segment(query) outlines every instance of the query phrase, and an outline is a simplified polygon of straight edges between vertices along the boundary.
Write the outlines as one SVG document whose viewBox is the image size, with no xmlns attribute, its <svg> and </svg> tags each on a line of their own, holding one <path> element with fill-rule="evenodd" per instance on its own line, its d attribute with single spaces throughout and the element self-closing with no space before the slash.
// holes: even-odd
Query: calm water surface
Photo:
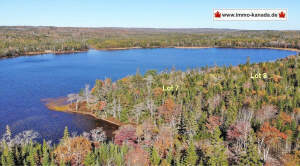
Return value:
<svg viewBox="0 0 300 166">
<path fill-rule="evenodd" d="M 143 74 L 146 70 L 153 69 L 160 71 L 166 69 L 170 69 L 174 66 L 177 69 L 184 70 L 197 67 L 217 65 L 231 65 L 245 64 L 248 55 L 252 63 L 256 62 L 271 61 L 294 54 L 296 52 L 289 51 L 265 49 L 223 49 L 219 48 L 201 49 L 183 49 L 168 48 L 164 49 L 141 49 L 114 51 L 98 51 L 92 50 L 82 53 L 63 55 L 53 55 L 51 54 L 0 60 L 0 135 L 4 134 L 7 123 L 11 128 L 13 134 L 26 130 L 32 129 L 40 133 L 42 137 L 48 140 L 56 140 L 62 137 L 65 125 L 69 127 L 70 132 L 76 132 L 79 134 L 84 131 L 88 131 L 101 125 L 107 131 L 111 131 L 114 127 L 102 121 L 96 120 L 89 116 L 51 111 L 45 107 L 41 99 L 65 96 L 69 93 L 78 92 L 87 83 L 93 85 L 96 79 L 103 79 L 107 77 L 116 80 L 130 74 L 135 74 L 137 67 Z"/>
</svg>

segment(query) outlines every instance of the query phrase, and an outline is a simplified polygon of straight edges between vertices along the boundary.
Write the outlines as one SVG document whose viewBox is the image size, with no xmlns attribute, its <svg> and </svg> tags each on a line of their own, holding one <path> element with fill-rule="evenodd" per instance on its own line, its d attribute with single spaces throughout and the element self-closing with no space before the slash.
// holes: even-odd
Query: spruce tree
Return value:
<svg viewBox="0 0 300 166">
<path fill-rule="evenodd" d="M 185 163 L 188 165 L 192 165 L 190 166 L 195 165 L 196 165 L 197 160 L 198 158 L 195 147 L 193 141 L 191 141 L 187 150 L 187 155 L 185 161 L 186 159 Z"/>
<path fill-rule="evenodd" d="M 157 165 L 160 163 L 160 159 L 161 160 L 159 155 L 155 147 L 153 147 L 151 155 L 151 161 L 152 165 Z"/>
<path fill-rule="evenodd" d="M 259 155 L 258 153 L 258 149 L 254 142 L 255 138 L 253 131 L 252 131 L 251 135 L 253 135 L 254 136 L 250 136 L 248 145 L 245 153 L 242 153 L 239 158 L 240 158 L 239 163 L 239 165 L 256 166 L 262 166 L 263 164 L 262 160 L 261 160 Z"/>
<path fill-rule="evenodd" d="M 50 161 L 49 160 L 49 155 L 48 146 L 45 140 L 43 140 L 43 144 L 42 153 L 43 153 L 42 160 L 42 165 L 44 166 L 48 166 Z"/>
<path fill-rule="evenodd" d="M 172 151 L 169 151 L 166 158 L 168 164 L 171 165 L 172 165 L 173 155 Z"/>
<path fill-rule="evenodd" d="M 21 165 L 22 163 L 22 157 L 19 150 L 17 146 L 15 148 L 15 155 L 16 165 Z"/>
<path fill-rule="evenodd" d="M 4 147 L 3 152 L 1 158 L 1 164 L 4 166 L 11 166 L 15 165 L 14 158 L 13 154 L 9 148 L 6 143 L 4 143 Z"/>
<path fill-rule="evenodd" d="M 94 153 L 92 152 L 90 152 L 86 157 L 84 161 L 84 164 L 87 165 L 96 165 L 96 157 Z"/>
<path fill-rule="evenodd" d="M 29 152 L 29 155 L 27 159 L 28 162 L 29 160 L 30 166 L 36 166 L 37 165 L 37 161 L 35 159 L 36 154 L 37 156 L 36 150 L 33 146 L 32 144 Z"/>
<path fill-rule="evenodd" d="M 187 131 L 184 117 L 183 112 L 180 117 L 180 121 L 178 125 L 178 132 L 179 138 L 181 141 L 184 140 L 184 139 L 186 136 Z"/>
<path fill-rule="evenodd" d="M 52 155 L 51 160 L 50 166 L 56 166 L 55 161 Z"/>
<path fill-rule="evenodd" d="M 66 166 L 65 162 L 62 160 L 61 160 L 59 165 L 62 166 Z"/>
<path fill-rule="evenodd" d="M 64 134 L 63 139 L 64 140 L 69 138 L 69 133 L 67 125 L 64 130 Z"/>
<path fill-rule="evenodd" d="M 6 133 L 9 138 L 9 141 L 11 139 L 11 135 L 12 135 L 10 128 L 7 124 L 6 127 Z"/>
<path fill-rule="evenodd" d="M 219 128 L 220 127 L 216 127 L 216 128 L 212 134 L 211 135 L 210 141 L 212 146 L 211 148 L 212 152 L 213 153 L 209 154 L 208 165 L 217 166 L 227 166 L 228 164 L 226 153 L 226 150 L 223 144 L 223 140 L 220 138 L 221 132 Z"/>
</svg>

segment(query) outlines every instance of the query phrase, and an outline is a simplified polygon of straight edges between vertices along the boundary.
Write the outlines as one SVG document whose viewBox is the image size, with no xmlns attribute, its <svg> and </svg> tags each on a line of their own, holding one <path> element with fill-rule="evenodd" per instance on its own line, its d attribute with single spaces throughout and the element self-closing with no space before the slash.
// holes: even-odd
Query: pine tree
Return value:
<svg viewBox="0 0 300 166">
<path fill-rule="evenodd" d="M 212 134 L 210 140 L 212 147 L 211 146 L 212 153 L 209 154 L 208 165 L 217 166 L 227 166 L 228 164 L 226 153 L 226 150 L 223 144 L 223 140 L 220 138 L 221 132 L 219 128 L 220 127 L 216 127 L 216 128 Z"/>
<path fill-rule="evenodd" d="M 197 160 L 198 158 L 195 147 L 193 141 L 191 141 L 187 150 L 187 155 L 185 159 L 185 163 L 187 163 L 187 165 L 192 165 L 190 166 L 195 165 L 196 165 Z"/>
<path fill-rule="evenodd" d="M 160 161 L 161 160 L 159 155 L 155 147 L 153 147 L 151 157 L 151 161 L 152 165 L 156 165 L 155 166 L 159 165 Z"/>
<path fill-rule="evenodd" d="M 55 161 L 52 155 L 51 160 L 50 166 L 56 166 Z"/>
<path fill-rule="evenodd" d="M 35 157 L 37 154 L 36 150 L 32 145 L 31 143 L 31 145 L 28 158 L 27 157 L 27 162 L 28 160 L 31 166 L 36 166 L 37 164 L 37 160 L 36 162 Z"/>
<path fill-rule="evenodd" d="M 197 116 L 196 115 L 196 111 L 194 110 L 190 110 L 192 111 L 189 111 L 188 119 L 187 123 L 188 121 L 188 129 L 189 137 L 192 138 L 194 137 L 198 128 L 197 119 L 196 121 Z"/>
<path fill-rule="evenodd" d="M 23 161 L 23 165 L 26 166 L 30 165 L 29 164 L 29 163 L 25 158 Z"/>
<path fill-rule="evenodd" d="M 64 130 L 64 133 L 63 140 L 65 140 L 69 138 L 69 133 L 67 125 Z"/>
<path fill-rule="evenodd" d="M 263 163 L 260 159 L 260 157 L 257 150 L 258 150 L 256 145 L 254 143 L 255 137 L 251 137 L 250 135 L 249 142 L 249 143 L 246 150 L 246 153 L 242 153 L 239 158 L 240 158 L 239 165 L 256 166 L 262 166 L 263 164 Z M 254 133 L 251 134 L 254 135 Z"/>
<path fill-rule="evenodd" d="M 92 152 L 91 152 L 85 157 L 84 161 L 84 165 L 96 165 L 96 155 Z"/>
<path fill-rule="evenodd" d="M 49 164 L 49 151 L 48 146 L 45 140 L 43 140 L 43 147 L 42 151 L 43 155 L 42 160 L 42 165 L 44 166 L 48 166 Z"/>
<path fill-rule="evenodd" d="M 15 155 L 16 165 L 21 165 L 22 163 L 21 157 L 22 159 L 22 157 L 19 150 L 17 146 L 15 148 Z"/>
<path fill-rule="evenodd" d="M 66 166 L 65 162 L 62 160 L 61 160 L 59 165 L 62 166 Z"/>
<path fill-rule="evenodd" d="M 186 137 L 187 130 L 186 127 L 184 116 L 185 115 L 181 114 L 180 119 L 180 121 L 178 125 L 178 129 L 179 139 L 182 140 Z"/>
<path fill-rule="evenodd" d="M 14 158 L 13 154 L 9 148 L 6 143 L 4 143 L 4 147 L 3 152 L 1 158 L 1 164 L 4 166 L 11 166 L 15 165 Z"/>
<path fill-rule="evenodd" d="M 6 126 L 6 133 L 9 137 L 10 140 L 12 134 L 11 133 L 10 127 L 7 125 Z"/>
<path fill-rule="evenodd" d="M 171 165 L 172 165 L 173 156 L 172 151 L 169 151 L 166 158 L 168 164 Z"/>
</svg>

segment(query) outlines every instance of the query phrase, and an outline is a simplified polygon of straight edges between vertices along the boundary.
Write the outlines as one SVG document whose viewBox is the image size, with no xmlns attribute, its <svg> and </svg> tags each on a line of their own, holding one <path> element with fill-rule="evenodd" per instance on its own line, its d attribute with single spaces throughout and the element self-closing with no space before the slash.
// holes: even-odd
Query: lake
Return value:
<svg viewBox="0 0 300 166">
<path fill-rule="evenodd" d="M 189 68 L 195 68 L 215 65 L 222 66 L 245 64 L 248 56 L 250 59 L 251 63 L 272 61 L 297 53 L 291 51 L 267 49 L 235 49 L 223 48 L 191 49 L 160 48 L 156 49 L 139 49 L 112 51 L 101 51 L 91 50 L 87 52 L 63 55 L 57 55 L 49 54 L 0 60 L 0 135 L 4 134 L 6 125 L 10 126 L 13 134 L 26 130 L 32 129 L 40 133 L 41 137 L 55 142 L 62 137 L 63 133 L 64 127 L 68 126 L 70 133 L 75 132 L 80 134 L 84 131 L 88 131 L 99 126 L 103 127 L 105 131 L 110 132 L 116 128 L 109 124 L 85 115 L 67 113 L 51 111 L 47 109 L 41 99 L 65 96 L 70 93 L 78 92 L 87 84 L 93 85 L 96 79 L 112 78 L 112 80 L 116 80 L 128 75 L 136 73 L 137 69 L 142 73 L 150 69 L 154 69 L 160 71 L 174 67 L 180 70 L 185 70 Z"/>
</svg>

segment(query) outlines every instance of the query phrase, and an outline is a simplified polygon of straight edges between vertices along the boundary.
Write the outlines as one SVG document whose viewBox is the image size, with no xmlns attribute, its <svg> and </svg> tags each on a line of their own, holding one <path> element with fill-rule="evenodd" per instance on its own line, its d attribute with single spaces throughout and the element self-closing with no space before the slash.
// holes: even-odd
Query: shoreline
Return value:
<svg viewBox="0 0 300 166">
<path fill-rule="evenodd" d="M 10 56 L 0 57 L 0 60 L 5 59 L 16 58 L 20 57 L 33 56 L 37 55 L 52 54 L 56 55 L 65 54 L 71 54 L 85 52 L 89 51 L 89 49 L 85 49 L 87 50 L 83 50 L 69 51 L 47 51 L 31 52 L 26 52 L 22 54 L 15 56 Z"/>
<path fill-rule="evenodd" d="M 67 99 L 65 98 L 67 97 L 62 97 L 64 98 L 50 99 L 42 99 L 42 102 L 45 102 L 45 106 L 50 110 L 53 111 L 69 113 L 79 114 L 92 116 L 93 118 L 107 122 L 116 126 L 119 127 L 125 124 L 115 119 L 111 118 L 100 118 L 96 116 L 93 112 L 87 111 L 79 111 L 72 110 L 70 103 L 65 103 Z"/>
<path fill-rule="evenodd" d="M 240 49 L 269 49 L 280 50 L 293 51 L 299 53 L 300 51 L 300 49 L 292 48 L 285 48 L 271 47 L 257 47 L 253 48 L 241 47 L 210 47 L 213 48 L 225 48 Z"/>
<path fill-rule="evenodd" d="M 95 50 L 110 51 L 126 50 L 137 49 L 147 49 L 164 48 L 168 48 L 185 49 L 199 49 L 218 48 L 223 48 L 242 49 L 271 49 L 280 50 L 293 51 L 299 53 L 300 53 L 300 49 L 294 48 L 288 48 L 270 47 L 255 47 L 251 48 L 245 47 L 197 47 L 184 47 L 171 46 L 167 47 L 145 47 L 147 48 L 141 47 L 127 47 L 121 48 L 123 47 L 113 48 L 90 48 Z M 57 55 L 64 54 L 71 54 L 85 52 L 87 52 L 91 49 L 87 49 L 85 50 L 67 51 L 60 51 L 54 52 L 56 51 L 32 52 L 27 52 L 23 54 L 16 56 L 10 56 L 0 57 L 0 60 L 5 59 L 21 57 L 26 56 L 31 56 L 47 54 L 53 54 Z"/>
<path fill-rule="evenodd" d="M 298 53 L 300 52 L 300 49 L 292 48 L 277 48 L 273 47 L 275 48 L 271 47 L 262 47 L 265 49 L 272 49 L 281 50 L 294 51 Z"/>
<path fill-rule="evenodd" d="M 85 52 L 89 50 L 87 49 L 85 50 L 80 50 L 70 51 L 72 50 L 66 51 L 47 51 L 41 52 L 43 51 L 39 52 L 29 52 L 22 54 L 25 55 L 32 55 L 47 54 L 69 54 L 76 53 Z"/>
<path fill-rule="evenodd" d="M 197 47 L 199 46 L 195 47 L 182 47 L 174 46 L 176 47 L 172 47 L 170 48 L 183 49 L 201 49 L 214 48 L 218 48 L 216 47 Z"/>
<path fill-rule="evenodd" d="M 92 116 L 93 118 L 104 121 L 117 126 L 118 127 L 122 126 L 124 124 L 120 123 L 117 123 L 111 120 L 107 119 L 99 118 L 95 115 L 93 113 L 87 112 L 78 111 L 64 110 L 57 110 L 48 108 L 49 110 L 54 111 L 61 112 L 70 113 L 79 114 Z"/>
<path fill-rule="evenodd" d="M 115 48 L 94 48 L 92 49 L 98 50 L 107 51 L 122 50 L 138 49 L 143 49 L 143 47 L 117 47 Z"/>
</svg>

